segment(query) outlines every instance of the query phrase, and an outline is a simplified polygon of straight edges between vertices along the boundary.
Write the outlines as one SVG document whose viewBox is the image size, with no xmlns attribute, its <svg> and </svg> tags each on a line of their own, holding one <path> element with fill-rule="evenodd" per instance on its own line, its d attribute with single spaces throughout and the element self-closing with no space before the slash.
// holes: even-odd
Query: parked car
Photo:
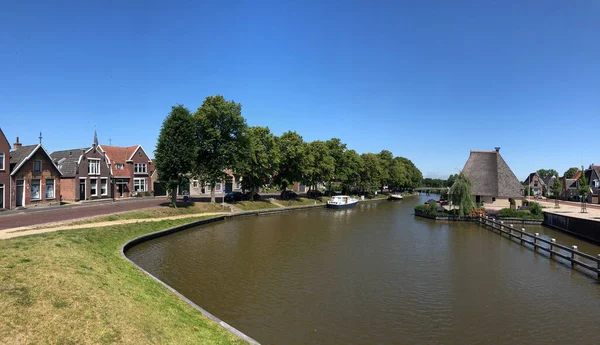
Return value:
<svg viewBox="0 0 600 345">
<path fill-rule="evenodd" d="M 314 198 L 321 197 L 324 195 L 321 191 L 317 190 L 311 190 L 307 192 L 307 196 L 310 198 Z"/>
<path fill-rule="evenodd" d="M 261 200 L 262 198 L 258 193 L 254 193 L 253 200 L 254 201 Z M 246 200 L 250 200 L 250 192 L 246 192 L 248 193 L 243 194 L 243 199 Z"/>
<path fill-rule="evenodd" d="M 296 193 L 292 191 L 288 190 L 284 191 L 280 194 L 281 199 L 285 200 L 294 199 L 298 197 Z"/>
<path fill-rule="evenodd" d="M 244 194 L 240 192 L 230 192 L 225 195 L 225 201 L 227 202 L 242 201 L 244 198 Z"/>
</svg>

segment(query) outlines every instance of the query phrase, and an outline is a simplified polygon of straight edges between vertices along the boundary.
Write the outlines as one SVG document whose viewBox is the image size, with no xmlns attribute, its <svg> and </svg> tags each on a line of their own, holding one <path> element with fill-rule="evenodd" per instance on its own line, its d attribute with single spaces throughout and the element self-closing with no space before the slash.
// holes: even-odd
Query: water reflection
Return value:
<svg viewBox="0 0 600 345">
<path fill-rule="evenodd" d="M 566 343 L 594 344 L 600 327 L 595 320 L 600 316 L 600 288 L 587 277 L 549 260 L 520 245 L 471 223 L 441 222 L 413 218 L 412 208 L 419 200 L 405 199 L 402 203 L 385 201 L 360 204 L 355 209 L 338 210 L 318 209 L 266 216 L 233 219 L 176 234 L 135 247 L 129 254 L 135 261 L 206 309 L 264 344 L 465 344 Z M 536 232 L 559 239 L 560 234 L 541 227 L 527 227 L 527 231 Z M 584 245 L 589 251 L 597 252 L 599 247 Z M 560 240 L 568 242 L 582 243 L 567 237 Z M 548 317 L 567 313 L 570 317 Z"/>
</svg>

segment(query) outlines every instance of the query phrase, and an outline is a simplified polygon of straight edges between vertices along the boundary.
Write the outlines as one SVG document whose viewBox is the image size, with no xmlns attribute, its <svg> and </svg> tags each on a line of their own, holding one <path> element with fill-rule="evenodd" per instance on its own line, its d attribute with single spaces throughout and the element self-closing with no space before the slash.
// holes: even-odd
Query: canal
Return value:
<svg viewBox="0 0 600 345">
<path fill-rule="evenodd" d="M 576 344 L 598 344 L 600 331 L 600 285 L 593 279 L 471 223 L 439 222 L 413 217 L 412 207 L 430 197 L 416 197 L 397 202 L 376 202 L 360 204 L 353 210 L 312 209 L 271 215 L 244 217 L 198 227 L 144 243 L 131 249 L 127 254 L 132 260 L 205 309 L 263 344 Z M 580 250 L 595 255 L 600 253 L 600 248 L 540 226 L 525 226 L 526 230 L 557 238 L 558 243 L 579 245 Z"/>
</svg>

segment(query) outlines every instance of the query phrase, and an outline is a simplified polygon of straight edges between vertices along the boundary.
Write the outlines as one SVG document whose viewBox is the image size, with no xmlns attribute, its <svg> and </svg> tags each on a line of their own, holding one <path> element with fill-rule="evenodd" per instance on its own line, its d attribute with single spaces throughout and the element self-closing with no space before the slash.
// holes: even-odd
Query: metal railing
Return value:
<svg viewBox="0 0 600 345">
<path fill-rule="evenodd" d="M 600 280 L 600 253 L 596 256 L 591 255 L 579 251 L 578 246 L 574 245 L 570 247 L 562 244 L 557 243 L 555 238 L 548 239 L 541 237 L 538 232 L 533 234 L 526 232 L 524 228 L 518 229 L 511 224 L 507 225 L 502 221 L 498 221 L 489 217 L 480 217 L 478 222 L 486 228 L 497 231 L 501 235 L 508 235 L 509 239 L 519 243 L 524 246 L 527 244 L 531 245 L 534 252 L 548 253 L 550 259 L 565 264 L 557 258 L 565 260 L 567 265 L 573 269 L 580 267 L 596 275 L 596 279 Z"/>
</svg>

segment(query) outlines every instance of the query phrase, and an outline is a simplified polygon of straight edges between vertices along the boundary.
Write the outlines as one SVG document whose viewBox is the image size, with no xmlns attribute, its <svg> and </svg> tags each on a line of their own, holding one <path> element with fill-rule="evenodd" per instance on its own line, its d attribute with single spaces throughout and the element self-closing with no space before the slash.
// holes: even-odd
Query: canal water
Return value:
<svg viewBox="0 0 600 345">
<path fill-rule="evenodd" d="M 244 217 L 198 227 L 141 244 L 126 253 L 132 260 L 202 307 L 263 344 L 598 344 L 600 340 L 600 285 L 593 279 L 471 223 L 439 222 L 413 217 L 413 206 L 424 201 L 427 197 L 415 197 L 396 202 L 385 201 L 360 204 L 355 209 L 343 210 L 316 209 L 261 216 Z M 540 226 L 524 226 L 530 232 L 540 232 L 566 245 L 577 244 L 581 250 L 596 255 L 600 248 Z"/>
</svg>

